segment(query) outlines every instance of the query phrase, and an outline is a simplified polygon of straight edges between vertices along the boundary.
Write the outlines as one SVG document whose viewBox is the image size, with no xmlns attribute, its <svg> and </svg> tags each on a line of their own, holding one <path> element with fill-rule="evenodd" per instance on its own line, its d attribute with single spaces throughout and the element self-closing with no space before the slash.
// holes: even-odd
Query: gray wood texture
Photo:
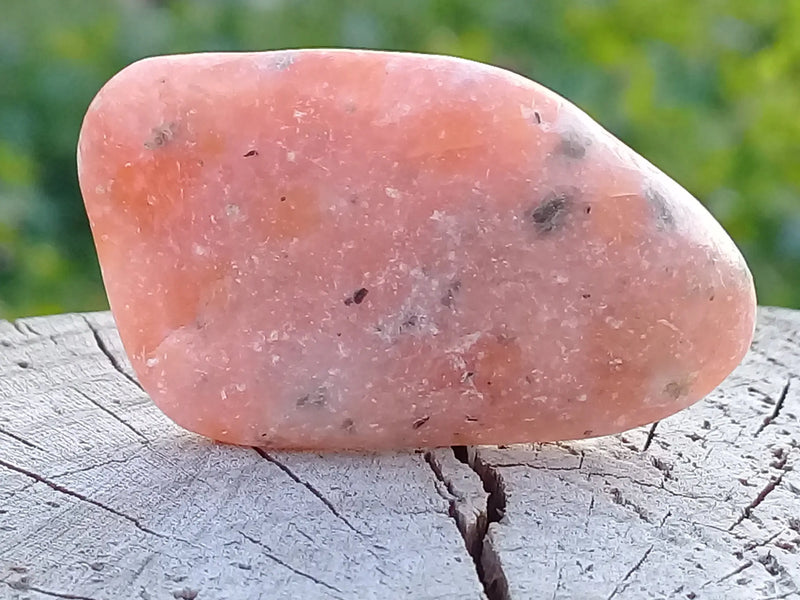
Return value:
<svg viewBox="0 0 800 600">
<path fill-rule="evenodd" d="M 424 452 L 314 454 L 275 452 L 216 444 L 178 429 L 156 409 L 139 386 L 125 357 L 109 312 L 0 321 L 0 598 L 23 599 L 333 599 L 383 598 L 524 600 L 531 599 L 737 599 L 800 598 L 800 370 L 800 312 L 762 308 L 755 343 L 742 365 L 706 400 L 658 424 L 610 437 L 563 444 L 441 449 Z"/>
</svg>

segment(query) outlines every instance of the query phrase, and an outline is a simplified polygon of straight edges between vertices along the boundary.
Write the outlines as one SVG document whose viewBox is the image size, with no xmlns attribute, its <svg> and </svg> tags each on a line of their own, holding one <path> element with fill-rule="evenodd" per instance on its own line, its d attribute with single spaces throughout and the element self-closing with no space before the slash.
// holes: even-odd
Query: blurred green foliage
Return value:
<svg viewBox="0 0 800 600">
<path fill-rule="evenodd" d="M 615 134 L 684 185 L 707 205 L 742 248 L 755 274 L 760 303 L 800 307 L 800 4 L 800 0 L 763 1 L 741 0 L 413 0 L 374 2 L 351 0 L 192 0 L 155 2 L 142 0 L 30 0 L 4 2 L 0 27 L 0 313 L 2 317 L 105 308 L 106 302 L 76 179 L 74 153 L 82 115 L 101 84 L 126 65 L 147 55 L 210 50 L 261 50 L 290 47 L 339 46 L 407 50 L 451 54 L 504 66 L 545 84 L 578 104 Z"/>
</svg>

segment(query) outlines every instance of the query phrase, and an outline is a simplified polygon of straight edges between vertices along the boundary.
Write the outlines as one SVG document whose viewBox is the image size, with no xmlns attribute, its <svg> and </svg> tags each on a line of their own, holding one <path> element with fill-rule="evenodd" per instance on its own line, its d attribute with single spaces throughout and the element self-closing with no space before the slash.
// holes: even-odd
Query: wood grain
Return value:
<svg viewBox="0 0 800 600">
<path fill-rule="evenodd" d="M 280 453 L 214 444 L 178 429 L 153 406 L 130 370 L 109 312 L 0 321 L 0 599 L 193 599 L 386 598 L 524 600 L 531 599 L 800 598 L 800 423 L 800 312 L 768 308 L 760 310 L 757 337 L 744 363 L 707 399 L 660 424 L 609 437 L 572 443 L 371 454 L 327 454 Z"/>
</svg>

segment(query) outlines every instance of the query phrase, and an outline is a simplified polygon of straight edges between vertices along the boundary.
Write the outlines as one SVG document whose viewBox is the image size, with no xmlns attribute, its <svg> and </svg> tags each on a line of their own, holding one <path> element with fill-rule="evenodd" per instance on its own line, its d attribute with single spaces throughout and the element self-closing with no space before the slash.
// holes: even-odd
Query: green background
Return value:
<svg viewBox="0 0 800 600">
<path fill-rule="evenodd" d="M 5 0 L 0 19 L 0 318 L 107 307 L 75 173 L 75 145 L 82 117 L 94 94 L 113 74 L 131 62 L 148 55 L 209 50 L 261 50 L 290 47 L 339 46 L 407 50 L 451 54 L 499 65 L 537 80 L 578 104 L 617 136 L 672 176 L 705 203 L 741 247 L 755 275 L 760 303 L 800 307 L 800 0 L 497 0 L 306 1 L 257 0 L 148 2 L 143 0 Z"/>
</svg>

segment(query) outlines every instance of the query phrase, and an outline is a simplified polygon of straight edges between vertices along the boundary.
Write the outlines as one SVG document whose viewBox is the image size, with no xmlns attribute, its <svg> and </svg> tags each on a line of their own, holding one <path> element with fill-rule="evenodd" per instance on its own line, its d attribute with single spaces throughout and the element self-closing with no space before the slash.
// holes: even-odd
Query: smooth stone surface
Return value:
<svg viewBox="0 0 800 600">
<path fill-rule="evenodd" d="M 158 406 L 181 426 L 221 441 L 262 446 L 336 449 L 503 443 L 581 438 L 616 432 L 665 417 L 695 402 L 716 387 L 743 357 L 754 334 L 755 300 L 752 278 L 739 251 L 715 219 L 687 192 L 565 100 L 529 80 L 497 68 L 449 57 L 339 50 L 306 50 L 243 54 L 204 54 L 146 59 L 126 68 L 103 88 L 87 111 L 77 152 L 80 180 L 112 309 L 127 352 L 141 382 Z"/>
</svg>

